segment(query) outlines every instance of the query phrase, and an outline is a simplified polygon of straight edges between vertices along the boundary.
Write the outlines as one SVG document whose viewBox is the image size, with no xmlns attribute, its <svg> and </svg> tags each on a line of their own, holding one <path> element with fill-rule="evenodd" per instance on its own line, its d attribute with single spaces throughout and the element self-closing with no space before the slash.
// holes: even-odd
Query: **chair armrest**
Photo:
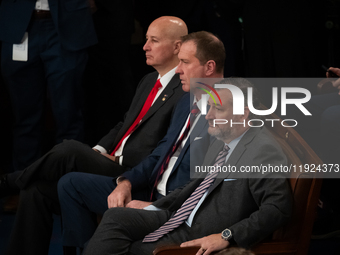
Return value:
<svg viewBox="0 0 340 255">
<path fill-rule="evenodd" d="M 162 246 L 158 247 L 153 251 L 153 255 L 174 255 L 172 254 L 181 255 L 195 255 L 200 248 L 201 247 L 183 247 L 183 248 L 177 245 L 170 245 L 166 246 Z"/>
<path fill-rule="evenodd" d="M 276 254 L 295 255 L 297 251 L 297 247 L 296 243 L 288 242 L 268 242 L 266 243 L 260 243 L 252 247 L 251 251 L 255 253 L 257 255 L 263 255 Z"/>
</svg>

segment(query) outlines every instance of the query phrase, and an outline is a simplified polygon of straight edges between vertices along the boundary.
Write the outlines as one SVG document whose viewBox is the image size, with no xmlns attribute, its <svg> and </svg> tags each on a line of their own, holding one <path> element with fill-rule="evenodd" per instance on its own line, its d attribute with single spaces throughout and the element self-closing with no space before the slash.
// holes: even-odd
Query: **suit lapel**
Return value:
<svg viewBox="0 0 340 255">
<path fill-rule="evenodd" d="M 207 120 L 206 120 L 204 115 L 201 115 L 198 120 L 188 139 L 190 141 L 190 145 L 194 140 L 195 138 L 201 136 L 202 133 L 208 128 L 208 124 Z M 187 142 L 185 146 L 189 145 L 188 144 Z M 190 139 L 191 138 L 193 139 Z"/>
<path fill-rule="evenodd" d="M 124 125 L 126 130 L 123 131 L 124 134 L 133 123 L 136 119 L 143 107 L 145 102 L 154 86 L 157 80 L 158 74 L 157 72 L 153 72 L 152 75 L 142 82 L 146 85 L 142 85 L 140 86 L 145 86 L 145 88 L 141 94 L 139 99 L 137 103 L 133 106 L 133 112 L 129 114 L 129 119 L 124 121 Z"/>
<path fill-rule="evenodd" d="M 205 121 L 205 116 L 201 115 L 196 124 L 190 135 L 187 140 L 173 168 L 171 174 L 173 174 L 182 160 L 183 157 L 185 153 L 190 147 L 190 146 L 195 139 L 197 137 L 202 136 L 202 133 L 207 129 L 208 123 L 206 119 Z"/>
<path fill-rule="evenodd" d="M 215 162 L 216 158 L 219 152 L 223 149 L 224 143 L 225 142 L 220 141 L 220 140 L 215 139 L 212 143 L 209 149 L 208 150 L 204 160 L 203 165 L 208 166 L 212 166 Z M 217 151 L 218 153 L 216 153 Z"/>
<path fill-rule="evenodd" d="M 167 146 L 164 151 L 168 152 L 166 154 L 165 152 L 161 158 L 160 158 L 156 167 L 155 166 L 156 171 L 153 171 L 151 176 L 150 178 L 150 182 L 153 183 L 155 182 L 158 171 L 161 164 L 165 159 L 165 158 L 168 154 L 168 153 L 172 148 L 175 143 L 179 137 L 181 131 L 185 124 L 187 119 L 190 112 L 190 108 L 189 107 L 185 107 L 185 109 L 182 109 L 179 116 L 176 119 L 176 120 L 173 119 L 172 121 L 176 121 L 176 126 L 178 127 L 171 137 L 170 136 L 167 142 Z M 178 162 L 178 161 L 179 160 L 175 161 Z"/>
<path fill-rule="evenodd" d="M 142 120 L 141 124 L 153 115 L 158 109 L 164 105 L 164 104 L 174 93 L 175 88 L 176 88 L 181 84 L 180 81 L 178 74 L 175 74 L 161 94 L 159 96 L 155 102 L 145 115 Z"/>
<path fill-rule="evenodd" d="M 154 72 L 147 77 L 145 77 L 145 78 L 139 86 L 140 87 L 144 88 L 142 93 L 140 93 L 140 96 L 136 103 L 132 103 L 130 107 L 129 113 L 127 117 L 129 117 L 124 120 L 124 123 L 117 136 L 116 137 L 111 149 L 113 149 L 134 122 L 142 109 L 143 106 L 153 87 L 156 82 L 158 77 L 158 72 Z"/>
<path fill-rule="evenodd" d="M 236 166 L 238 162 L 247 148 L 248 145 L 254 138 L 259 132 L 262 128 L 250 128 L 237 145 L 227 161 L 224 165 L 227 165 Z M 215 182 L 214 183 L 209 189 L 208 195 L 226 178 L 231 174 L 229 173 L 227 174 L 223 173 L 223 178 L 216 178 Z M 217 157 L 217 153 L 216 155 L 217 150 L 213 150 L 215 151 L 215 158 Z"/>
<path fill-rule="evenodd" d="M 130 125 L 128 126 L 132 126 L 131 125 L 137 117 L 142 109 L 145 103 L 157 80 L 158 74 L 159 73 L 155 73 L 151 78 L 144 82 L 147 84 L 145 89 L 134 109 L 134 113 L 132 118 L 131 119 L 132 121 Z"/>
</svg>

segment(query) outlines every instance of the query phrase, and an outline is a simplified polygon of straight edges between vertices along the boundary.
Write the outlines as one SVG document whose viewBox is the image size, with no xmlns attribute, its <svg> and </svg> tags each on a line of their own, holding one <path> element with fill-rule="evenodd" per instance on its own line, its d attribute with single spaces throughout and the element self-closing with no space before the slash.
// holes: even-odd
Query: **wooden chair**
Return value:
<svg viewBox="0 0 340 255">
<path fill-rule="evenodd" d="M 289 224 L 274 232 L 272 236 L 266 240 L 254 246 L 252 250 L 256 255 L 269 254 L 294 255 L 302 255 L 307 254 L 313 225 L 316 215 L 316 209 L 322 182 L 319 172 L 313 173 L 301 173 L 298 171 L 291 173 L 289 181 L 291 186 L 293 197 L 293 215 Z M 290 127 L 283 127 L 277 120 L 272 128 L 270 122 L 265 121 L 266 126 L 271 132 L 282 147 L 288 159 L 290 164 L 298 166 L 306 164 L 310 165 L 313 164 L 318 165 L 323 163 L 316 154 L 294 129 Z M 200 247 L 181 248 L 178 246 L 157 247 L 152 254 L 157 255 L 194 255 Z M 274 113 L 269 119 L 279 119 Z"/>
</svg>

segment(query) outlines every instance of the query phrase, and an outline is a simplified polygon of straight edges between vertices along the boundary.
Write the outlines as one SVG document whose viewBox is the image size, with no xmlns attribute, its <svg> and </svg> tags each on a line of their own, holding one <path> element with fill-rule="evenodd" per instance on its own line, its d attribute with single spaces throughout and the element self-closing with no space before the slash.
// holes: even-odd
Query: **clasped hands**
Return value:
<svg viewBox="0 0 340 255">
<path fill-rule="evenodd" d="M 101 153 L 98 149 L 92 148 L 93 150 L 99 153 L 103 156 L 104 156 L 109 159 L 115 162 L 116 162 L 116 156 L 113 156 L 109 154 L 105 153 Z"/>
<path fill-rule="evenodd" d="M 151 202 L 147 202 L 138 200 L 132 200 L 131 191 L 131 184 L 129 180 L 125 179 L 125 180 L 121 181 L 108 197 L 107 200 L 108 204 L 108 208 L 119 207 L 125 207 L 137 209 L 142 209 L 147 206 L 151 204 Z"/>
<path fill-rule="evenodd" d="M 107 198 L 108 208 L 119 207 L 125 207 L 138 209 L 142 209 L 147 206 L 151 204 L 151 202 L 147 202 L 138 200 L 132 200 L 131 193 L 131 185 L 130 181 L 126 180 L 120 182 Z M 93 150 L 97 152 L 111 160 L 115 162 L 116 161 L 116 157 L 106 153 L 102 153 L 98 150 L 93 148 Z"/>
</svg>

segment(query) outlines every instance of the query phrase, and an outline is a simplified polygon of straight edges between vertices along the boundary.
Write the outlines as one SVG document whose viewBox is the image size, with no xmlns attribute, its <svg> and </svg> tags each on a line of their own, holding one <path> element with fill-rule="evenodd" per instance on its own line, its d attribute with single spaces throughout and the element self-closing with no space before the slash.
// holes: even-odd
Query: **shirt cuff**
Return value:
<svg viewBox="0 0 340 255">
<path fill-rule="evenodd" d="M 123 166 L 123 156 L 120 156 L 119 161 L 119 165 Z"/>
<path fill-rule="evenodd" d="M 97 145 L 92 148 L 95 149 L 99 151 L 103 154 L 107 154 L 107 152 L 105 148 L 99 145 Z"/>
<path fill-rule="evenodd" d="M 153 205 L 149 205 L 149 206 L 143 208 L 144 210 L 153 211 L 160 211 L 163 209 L 158 208 Z"/>
</svg>

